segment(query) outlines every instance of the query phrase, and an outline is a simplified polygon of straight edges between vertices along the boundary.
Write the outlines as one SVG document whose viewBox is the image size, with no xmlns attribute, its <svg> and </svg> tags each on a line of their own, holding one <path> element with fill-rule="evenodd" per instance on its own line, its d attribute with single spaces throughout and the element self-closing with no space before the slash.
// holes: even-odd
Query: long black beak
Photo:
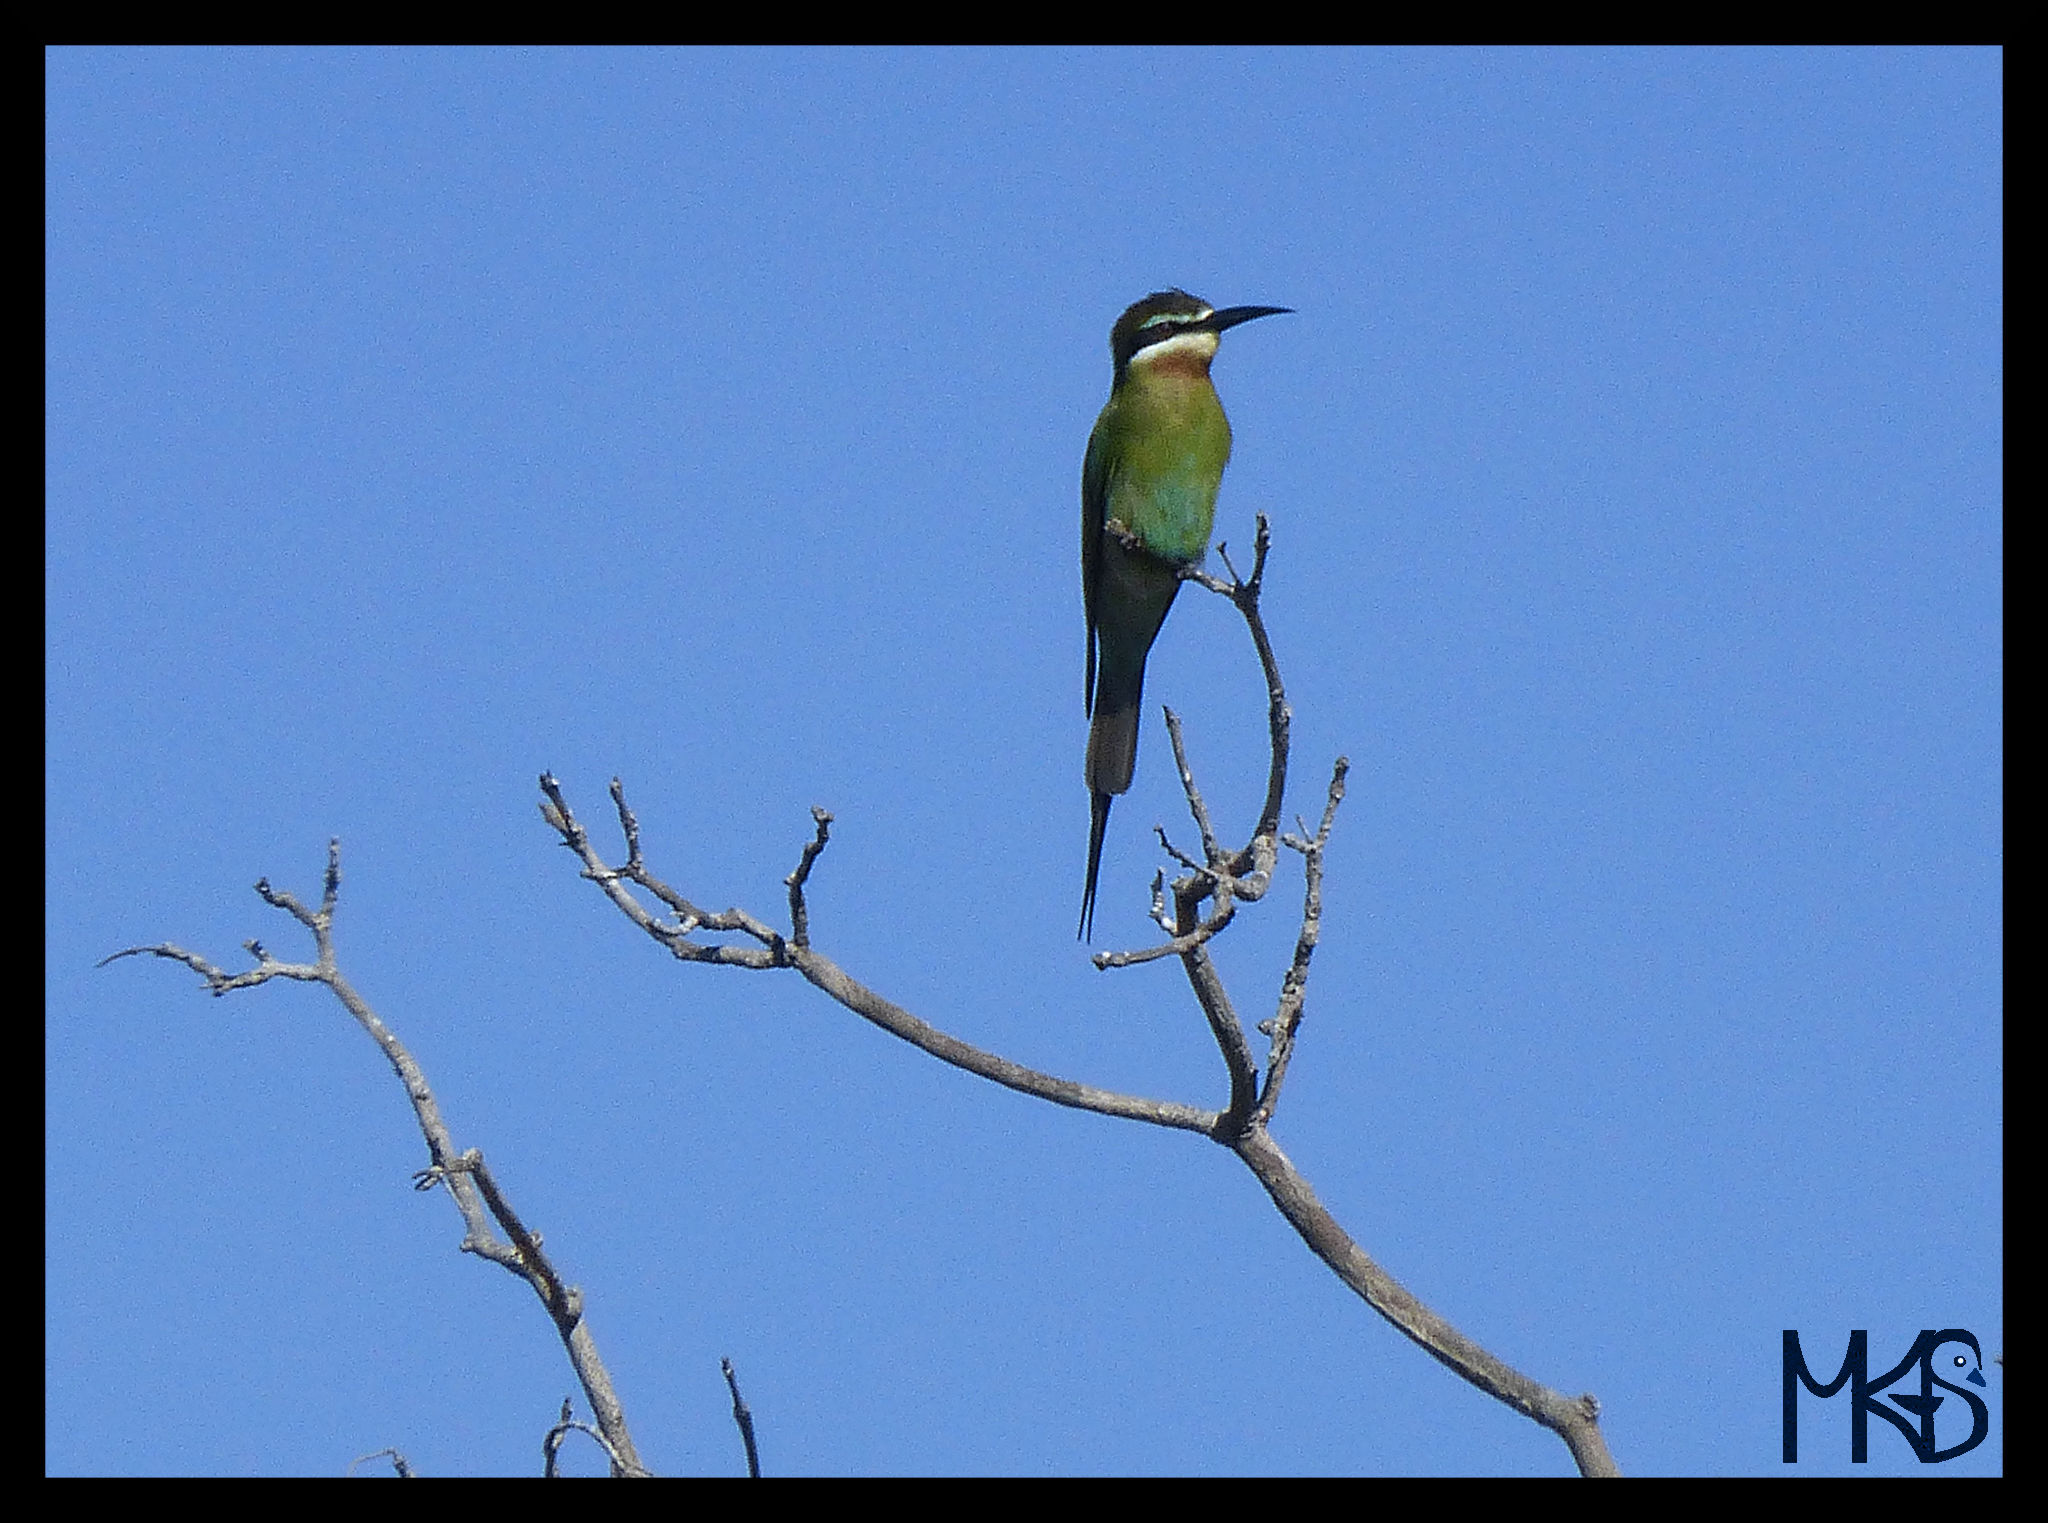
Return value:
<svg viewBox="0 0 2048 1523">
<path fill-rule="evenodd" d="M 1220 333 L 1245 322 L 1266 316 L 1292 313 L 1295 309 L 1273 306 L 1246 305 L 1224 309 L 1213 312 L 1199 324 L 1200 328 Z"/>
</svg>

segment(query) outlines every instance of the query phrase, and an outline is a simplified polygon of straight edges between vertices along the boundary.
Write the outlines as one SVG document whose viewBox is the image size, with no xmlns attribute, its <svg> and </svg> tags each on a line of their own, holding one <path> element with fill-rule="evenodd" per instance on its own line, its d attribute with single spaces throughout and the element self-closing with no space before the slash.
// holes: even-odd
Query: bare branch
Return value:
<svg viewBox="0 0 2048 1523">
<path fill-rule="evenodd" d="M 1343 799 L 1349 759 L 1340 756 L 1335 764 L 1321 823 L 1313 837 L 1287 835 L 1283 843 L 1304 854 L 1306 879 L 1303 917 L 1292 962 L 1283 980 L 1276 1016 L 1261 1024 L 1259 1030 L 1270 1038 L 1265 1084 L 1257 1110 L 1257 1121 L 1269 1124 L 1277 1105 L 1278 1096 L 1293 1052 L 1295 1033 L 1303 1016 L 1309 963 L 1319 940 L 1322 908 L 1321 891 L 1325 849 L 1338 807 Z"/>
<path fill-rule="evenodd" d="M 1166 907 L 1163 870 L 1156 869 L 1149 888 L 1149 916 L 1170 937 L 1175 927 Z M 1164 844 L 1163 829 L 1160 836 Z M 1171 853 L 1172 849 L 1168 844 L 1167 848 Z"/>
<path fill-rule="evenodd" d="M 1210 1133 L 1221 1118 L 1215 1111 L 1115 1092 L 1046 1074 L 971 1045 L 929 1025 L 850 977 L 838 965 L 809 948 L 790 948 L 789 961 L 811 983 L 856 1014 L 947 1063 L 1017 1091 L 1064 1106 L 1177 1129 Z"/>
<path fill-rule="evenodd" d="M 529 1231 L 510 1206 L 476 1150 L 458 1154 L 423 1071 L 407 1049 L 341 973 L 334 956 L 332 928 L 341 876 L 338 839 L 330 842 L 319 910 L 311 910 L 291 892 L 273 888 L 266 877 L 255 889 L 268 905 L 288 913 L 313 935 L 319 960 L 313 965 L 278 963 L 255 939 L 244 944 L 258 962 L 255 969 L 233 976 L 201 957 L 168 943 L 124 949 L 101 961 L 101 966 L 123 957 L 146 954 L 182 963 L 199 974 L 216 997 L 281 977 L 324 984 L 380 1048 L 405 1089 L 433 1161 L 414 1178 L 417 1189 L 445 1183 L 466 1224 L 461 1249 L 500 1265 L 532 1285 L 555 1324 L 604 1432 L 603 1440 L 620 1474 L 644 1474 L 610 1378 L 583 1319 L 580 1293 L 564 1284 L 541 1250 L 539 1236 Z M 506 1230 L 510 1243 L 492 1231 L 493 1218 Z"/>
<path fill-rule="evenodd" d="M 566 1397 L 562 1404 L 560 1417 L 544 1437 L 544 1478 L 559 1478 L 559 1451 L 569 1432 L 580 1432 L 593 1440 L 607 1452 L 613 1477 L 645 1478 L 650 1474 L 625 1457 L 601 1429 L 574 1419 L 572 1401 Z"/>
<path fill-rule="evenodd" d="M 622 779 L 615 775 L 610 781 L 609 792 L 614 802 L 629 849 L 628 868 L 638 870 L 642 864 L 638 821 L 625 800 Z"/>
<path fill-rule="evenodd" d="M 1182 962 L 1191 987 L 1226 1063 L 1231 1089 L 1230 1106 L 1211 1135 L 1229 1146 L 1248 1120 L 1257 1099 L 1257 1071 L 1244 1031 L 1221 979 L 1205 947 L 1197 945 L 1182 954 Z M 1220 909 L 1226 914 L 1231 908 L 1227 896 Z"/>
<path fill-rule="evenodd" d="M 1192 872 L 1199 873 L 1205 870 L 1203 864 L 1197 862 L 1174 846 L 1168 837 L 1163 825 L 1155 825 L 1154 830 L 1162 849 L 1178 863 Z M 1170 923 L 1166 928 L 1170 930 Z"/>
<path fill-rule="evenodd" d="M 1191 814 L 1199 832 L 1205 862 L 1213 866 L 1221 861 L 1224 855 L 1218 843 L 1206 805 L 1198 788 L 1186 752 L 1181 720 L 1172 708 L 1163 706 L 1163 713 L 1175 760 L 1177 770 Z"/>
<path fill-rule="evenodd" d="M 345 1476 L 352 1476 L 358 1467 L 372 1460 L 389 1457 L 398 1478 L 407 1479 L 414 1478 L 414 1473 L 408 1461 L 401 1451 L 388 1447 L 359 1457 L 352 1461 L 345 1472 Z"/>
<path fill-rule="evenodd" d="M 1270 538 L 1268 521 L 1259 515 L 1254 570 L 1249 581 L 1239 577 L 1222 544 L 1217 551 L 1232 575 L 1227 583 L 1193 566 L 1180 569 L 1179 577 L 1231 600 L 1246 620 L 1268 684 L 1271 751 L 1267 797 L 1252 838 L 1242 850 L 1231 852 L 1221 846 L 1188 757 L 1182 720 L 1170 706 L 1162 709 L 1179 778 L 1201 841 L 1204 862 L 1200 865 L 1174 847 L 1162 827 L 1155 827 L 1162 848 L 1189 872 L 1173 886 L 1177 913 L 1169 925 L 1155 884 L 1152 916 L 1173 939 L 1163 945 L 1135 951 L 1095 953 L 1091 959 L 1099 969 L 1121 968 L 1191 953 L 1229 924 L 1234 901 L 1257 902 L 1268 891 L 1277 855 L 1276 836 L 1287 770 L 1291 714 L 1258 603 Z M 1218 912 L 1204 921 L 1198 913 L 1201 899 L 1216 898 Z M 1112 521 L 1110 533 L 1127 533 Z"/>
<path fill-rule="evenodd" d="M 629 847 L 628 863 L 619 869 L 606 865 L 591 844 L 587 832 L 566 804 L 558 780 L 544 772 L 539 783 L 546 797 L 540 809 L 545 820 L 583 864 L 583 876 L 596 883 L 626 916 L 680 960 L 756 968 L 789 966 L 779 933 L 737 908 L 721 913 L 706 912 L 647 872 L 638 854 L 638 823 L 626 803 L 622 786 L 614 778 L 611 791 Z M 646 889 L 677 915 L 675 924 L 664 924 L 631 894 L 628 884 Z M 730 944 L 705 945 L 689 939 L 699 929 L 715 933 L 736 932 L 760 943 L 756 948 Z"/>
<path fill-rule="evenodd" d="M 1291 731 L 1291 715 L 1275 656 L 1258 607 L 1271 539 L 1269 522 L 1262 513 L 1256 519 L 1254 570 L 1248 580 L 1239 577 L 1227 554 L 1227 546 L 1219 544 L 1218 553 L 1232 576 L 1228 584 L 1194 568 L 1182 572 L 1182 577 L 1231 600 L 1245 620 L 1257 651 L 1268 688 L 1271 759 L 1266 797 L 1251 840 L 1232 869 L 1237 876 L 1252 881 L 1258 891 L 1240 890 L 1239 897 L 1254 901 L 1264 893 L 1264 876 L 1270 874 L 1276 855 L 1274 847 L 1284 795 Z"/>
<path fill-rule="evenodd" d="M 654 881 L 643 866 L 613 867 L 603 863 L 567 803 L 555 778 L 544 774 L 540 784 L 547 796 L 542 815 L 584 862 L 583 876 L 593 881 L 641 929 L 682 959 L 756 968 L 791 968 L 852 1012 L 940 1060 L 1017 1091 L 1072 1108 L 1179 1129 L 1208 1133 L 1220 1119 L 1217 1111 L 1109 1091 L 1038 1071 L 977 1047 L 928 1024 L 851 977 L 835 963 L 792 934 L 788 938 L 737 908 L 715 915 L 693 910 L 697 925 L 709 931 L 738 931 L 761 943 L 760 947 L 708 946 L 686 940 L 687 933 L 659 923 L 626 889 L 628 883 L 645 887 Z M 794 894 L 823 846 L 831 815 L 815 810 L 816 832 L 790 882 Z M 677 894 L 671 903 L 688 903 Z"/>
<path fill-rule="evenodd" d="M 742 1437 L 750 1479 L 759 1479 L 761 1475 L 753 1418 L 750 1409 L 741 1395 L 730 1358 L 721 1357 L 721 1369 L 730 1391 L 734 1418 Z"/>
<path fill-rule="evenodd" d="M 129 956 L 149 955 L 179 962 L 198 972 L 216 997 L 245 988 L 255 987 L 278 977 L 314 982 L 323 981 L 320 969 L 310 965 L 280 963 L 271 958 L 258 941 L 251 940 L 243 944 L 259 962 L 257 968 L 232 976 L 203 958 L 169 943 L 125 948 L 100 960 L 95 966 L 101 968 Z"/>
<path fill-rule="evenodd" d="M 821 807 L 813 806 L 812 811 L 816 832 L 811 842 L 806 844 L 799 864 L 784 881 L 788 887 L 792 921 L 792 943 L 799 948 L 809 948 L 808 914 L 803 890 L 814 864 L 826 845 L 833 816 Z"/>
<path fill-rule="evenodd" d="M 1208 943 L 1232 922 L 1238 902 L 1256 902 L 1270 889 L 1280 841 L 1279 823 L 1290 747 L 1291 712 L 1258 604 L 1270 542 L 1269 524 L 1260 516 L 1251 577 L 1241 577 L 1220 545 L 1229 583 L 1191 569 L 1181 576 L 1230 599 L 1244 617 L 1267 680 L 1271 758 L 1266 796 L 1251 841 L 1236 853 L 1221 847 L 1188 758 L 1180 718 L 1169 709 L 1165 718 L 1184 792 L 1203 844 L 1201 864 L 1176 851 L 1160 830 L 1161 847 L 1188 871 L 1172 885 L 1173 913 L 1168 919 L 1162 874 L 1152 880 L 1152 914 L 1171 939 L 1157 948 L 1095 954 L 1095 965 L 1108 970 L 1178 956 L 1223 1058 L 1230 1083 L 1230 1105 L 1220 1112 L 1114 1094 L 1031 1070 L 941 1032 L 857 982 L 811 946 L 801 890 L 825 841 L 830 815 L 814 809 L 817 831 L 790 877 L 792 932 L 787 940 L 737 909 L 709 917 L 649 878 L 640 859 L 637 833 L 616 783 L 613 788 L 629 844 L 626 868 L 610 868 L 597 856 L 550 776 L 543 776 L 544 816 L 583 861 L 584 870 L 631 919 L 682 958 L 753 967 L 790 967 L 853 1012 L 943 1061 L 1054 1103 L 1203 1133 L 1239 1154 L 1307 1244 L 1364 1300 L 1408 1337 L 1469 1382 L 1561 1434 L 1584 1475 L 1618 1474 L 1597 1425 L 1598 1404 L 1591 1397 L 1569 1398 L 1523 1376 L 1467 1339 L 1378 1267 L 1343 1231 L 1271 1137 L 1268 1127 L 1294 1051 L 1311 959 L 1320 937 L 1323 858 L 1349 769 L 1342 757 L 1335 764 L 1320 827 L 1287 837 L 1286 845 L 1304 855 L 1306 883 L 1302 922 L 1275 1015 L 1259 1028 L 1271 1039 L 1262 1087 L 1246 1034 L 1208 951 Z M 660 925 L 625 889 L 628 883 L 643 886 L 680 914 L 682 929 Z M 681 943 L 694 927 L 743 933 L 758 947 Z"/>
<path fill-rule="evenodd" d="M 1567 1443 L 1582 1475 L 1606 1477 L 1620 1474 L 1599 1430 L 1597 1400 L 1590 1396 L 1568 1397 L 1519 1373 L 1472 1341 L 1422 1303 L 1382 1269 L 1343 1230 L 1262 1125 L 1254 1123 L 1240 1136 L 1233 1149 L 1252 1171 L 1288 1221 L 1340 1279 L 1404 1335 L 1465 1380 L 1557 1433 Z"/>
<path fill-rule="evenodd" d="M 1228 895 L 1227 886 L 1219 895 L 1219 907 L 1213 915 L 1198 923 L 1193 930 L 1157 946 L 1131 951 L 1100 951 L 1091 955 L 1091 960 L 1098 969 L 1127 967 L 1184 955 L 1210 941 L 1228 925 L 1235 916 L 1235 900 Z M 1163 898 L 1155 898 L 1161 909 L 1156 917 L 1171 934 L 1173 927 L 1165 915 Z"/>
</svg>

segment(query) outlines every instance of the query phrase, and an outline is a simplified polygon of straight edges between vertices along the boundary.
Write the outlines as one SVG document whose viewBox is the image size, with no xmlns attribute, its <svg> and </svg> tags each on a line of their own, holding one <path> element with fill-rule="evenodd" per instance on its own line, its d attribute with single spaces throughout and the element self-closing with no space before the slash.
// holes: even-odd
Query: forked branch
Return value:
<svg viewBox="0 0 2048 1523">
<path fill-rule="evenodd" d="M 1345 790 L 1348 762 L 1336 761 L 1319 826 L 1281 838 L 1280 825 L 1292 715 L 1258 605 L 1271 535 L 1260 517 L 1251 576 L 1242 579 L 1219 546 L 1230 581 L 1188 571 L 1183 577 L 1230 599 L 1244 616 L 1266 679 L 1271 757 L 1267 794 L 1250 841 L 1237 851 L 1220 844 L 1194 776 L 1178 715 L 1166 713 L 1177 766 L 1200 841 L 1200 860 L 1161 844 L 1188 871 L 1172 885 L 1171 915 L 1159 879 L 1154 882 L 1155 917 L 1170 939 L 1147 950 L 1095 954 L 1098 968 L 1125 968 L 1170 957 L 1179 958 L 1223 1060 L 1230 1094 L 1220 1110 L 1124 1095 L 1040 1072 L 955 1038 L 861 984 L 816 949 L 804 890 L 827 842 L 831 815 L 814 808 L 814 834 L 788 878 L 791 927 L 787 936 L 743 910 L 705 911 L 649 872 L 641 854 L 639 825 L 616 778 L 610 790 L 628 852 L 624 864 L 605 863 L 552 775 L 541 776 L 542 814 L 591 879 L 635 925 L 681 960 L 760 969 L 791 968 L 852 1012 L 948 1064 L 1053 1103 L 1207 1135 L 1238 1154 L 1301 1237 L 1351 1289 L 1411 1340 L 1476 1387 L 1561 1435 L 1585 1476 L 1618 1474 L 1599 1429 L 1596 1400 L 1563 1396 L 1491 1356 L 1411 1295 L 1349 1238 L 1268 1132 L 1303 1022 L 1310 963 L 1320 936 L 1324 853 Z M 1269 1041 L 1263 1073 L 1206 946 L 1232 922 L 1238 906 L 1266 896 L 1282 843 L 1303 855 L 1306 881 L 1302 921 L 1273 1015 L 1257 1028 Z M 635 889 L 660 903 L 651 909 Z"/>
<path fill-rule="evenodd" d="M 125 948 L 102 960 L 99 967 L 125 957 L 147 955 L 181 963 L 199 974 L 216 997 L 282 978 L 324 984 L 376 1042 L 406 1090 L 430 1154 L 431 1164 L 414 1177 L 419 1190 L 445 1185 L 466 1223 L 461 1250 L 494 1262 L 525 1281 L 536 1291 L 563 1341 L 573 1367 L 598 1420 L 598 1436 L 611 1457 L 615 1475 L 645 1475 L 612 1382 L 583 1317 L 581 1293 L 564 1283 L 542 1248 L 540 1236 L 527 1229 L 502 1192 L 477 1149 L 458 1152 L 422 1070 L 412 1055 L 340 972 L 333 946 L 333 921 L 340 883 L 339 842 L 330 841 L 320 908 L 312 911 L 291 892 L 275 890 L 265 878 L 254 886 L 266 903 L 289 914 L 313 936 L 317 958 L 310 965 L 279 962 L 255 939 L 244 943 L 257 966 L 234 975 L 171 943 Z M 494 1220 L 507 1236 L 499 1237 Z"/>
</svg>

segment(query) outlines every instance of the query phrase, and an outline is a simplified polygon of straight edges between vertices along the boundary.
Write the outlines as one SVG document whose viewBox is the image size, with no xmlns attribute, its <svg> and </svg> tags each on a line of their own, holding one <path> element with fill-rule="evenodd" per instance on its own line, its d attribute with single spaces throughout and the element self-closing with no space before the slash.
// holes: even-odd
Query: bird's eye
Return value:
<svg viewBox="0 0 2048 1523">
<path fill-rule="evenodd" d="M 1953 1357 L 1953 1366 L 1959 1369 L 1963 1368 L 1967 1365 L 1968 1361 L 1965 1356 L 1957 1355 Z"/>
</svg>

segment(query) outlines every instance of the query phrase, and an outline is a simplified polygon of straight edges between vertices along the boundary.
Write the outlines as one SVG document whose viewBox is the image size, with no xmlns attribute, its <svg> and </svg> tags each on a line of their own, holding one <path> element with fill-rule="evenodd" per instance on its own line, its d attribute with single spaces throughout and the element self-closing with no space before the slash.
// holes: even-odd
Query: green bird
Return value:
<svg viewBox="0 0 2048 1523">
<path fill-rule="evenodd" d="M 1113 797 L 1128 790 L 1133 777 L 1146 658 L 1180 587 L 1179 572 L 1205 558 L 1213 523 L 1215 500 L 1232 444 L 1231 429 L 1208 373 L 1223 331 L 1253 319 L 1293 310 L 1265 305 L 1217 309 L 1180 289 L 1152 293 L 1126 309 L 1112 328 L 1113 387 L 1089 437 L 1082 479 L 1082 572 L 1088 639 L 1084 703 L 1091 720 L 1084 775 L 1092 797 L 1092 822 L 1079 939 L 1090 938 L 1104 835 Z"/>
</svg>

